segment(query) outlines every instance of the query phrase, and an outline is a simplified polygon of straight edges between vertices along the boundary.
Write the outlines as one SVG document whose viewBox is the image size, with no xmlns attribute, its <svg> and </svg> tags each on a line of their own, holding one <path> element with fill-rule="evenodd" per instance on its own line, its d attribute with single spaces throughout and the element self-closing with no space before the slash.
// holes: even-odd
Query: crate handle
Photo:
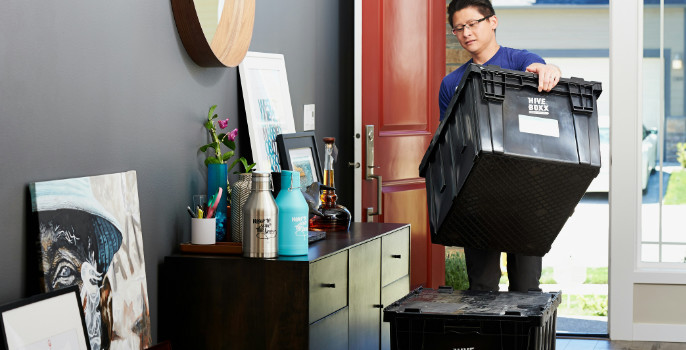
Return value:
<svg viewBox="0 0 686 350">
<path fill-rule="evenodd" d="M 393 258 L 400 259 L 402 258 L 400 254 L 394 254 L 390 256 Z"/>
<path fill-rule="evenodd" d="M 382 304 L 374 304 L 373 307 L 376 308 L 383 309 L 384 307 L 384 305 Z"/>
<path fill-rule="evenodd" d="M 583 84 L 572 82 L 567 83 L 570 101 L 571 103 L 573 112 L 586 114 L 587 116 L 591 116 L 595 109 L 594 104 L 596 92 L 594 90 L 593 84 Z"/>
<path fill-rule="evenodd" d="M 505 97 L 506 76 L 504 72 L 498 72 L 491 70 L 481 70 L 482 86 L 482 98 L 491 101 L 503 101 Z"/>
<path fill-rule="evenodd" d="M 322 282 L 321 287 L 326 288 L 335 288 L 335 283 L 323 283 Z"/>
<path fill-rule="evenodd" d="M 447 186 L 446 184 L 444 170 L 443 163 L 442 150 L 441 152 L 442 147 L 439 146 L 437 151 L 440 164 L 439 166 L 440 170 L 441 180 L 441 186 L 439 190 L 439 193 L 443 193 L 445 190 Z"/>
</svg>

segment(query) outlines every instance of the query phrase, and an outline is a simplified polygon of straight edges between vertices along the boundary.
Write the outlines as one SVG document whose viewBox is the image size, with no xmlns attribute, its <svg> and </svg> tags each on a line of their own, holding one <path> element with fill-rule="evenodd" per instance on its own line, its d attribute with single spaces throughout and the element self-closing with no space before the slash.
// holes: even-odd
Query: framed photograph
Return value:
<svg viewBox="0 0 686 350">
<path fill-rule="evenodd" d="M 38 295 L 9 304 L 0 307 L 2 331 L 4 344 L 7 350 L 42 350 L 69 349 L 90 350 L 84 315 L 79 296 L 79 289 L 76 285 L 52 292 Z"/>
<path fill-rule="evenodd" d="M 253 160 L 256 164 L 256 170 L 272 172 L 279 172 L 281 168 L 276 142 L 276 135 L 295 132 L 294 121 L 286 72 L 284 56 L 280 54 L 249 52 L 239 66 L 239 70 L 250 138 Z"/>
<path fill-rule="evenodd" d="M 314 132 L 312 131 L 287 134 L 281 134 L 277 136 L 277 145 L 281 162 L 281 168 L 285 170 L 291 170 L 300 172 L 300 179 L 301 189 L 305 190 L 312 182 L 323 182 L 322 172 L 317 149 Z"/>
</svg>

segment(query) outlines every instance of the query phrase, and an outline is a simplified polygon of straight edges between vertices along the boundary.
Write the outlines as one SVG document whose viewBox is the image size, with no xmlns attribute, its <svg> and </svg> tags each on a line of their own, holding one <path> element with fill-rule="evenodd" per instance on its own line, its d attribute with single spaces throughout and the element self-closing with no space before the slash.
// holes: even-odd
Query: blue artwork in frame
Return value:
<svg viewBox="0 0 686 350">
<path fill-rule="evenodd" d="M 285 60 L 283 54 L 276 54 L 249 52 L 239 66 L 240 81 L 242 89 L 253 159 L 256 165 L 255 170 L 270 172 L 279 172 L 281 168 L 276 142 L 277 135 L 284 133 L 295 133 L 295 128 L 285 65 Z"/>
</svg>

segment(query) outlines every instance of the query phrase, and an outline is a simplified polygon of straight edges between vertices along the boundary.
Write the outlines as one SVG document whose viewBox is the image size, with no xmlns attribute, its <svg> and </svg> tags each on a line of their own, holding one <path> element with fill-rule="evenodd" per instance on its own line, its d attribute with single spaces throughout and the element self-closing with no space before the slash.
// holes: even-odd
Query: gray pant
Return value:
<svg viewBox="0 0 686 350">
<path fill-rule="evenodd" d="M 470 285 L 470 290 L 495 291 L 499 290 L 498 282 L 501 276 L 500 263 L 500 252 L 483 250 L 464 247 L 467 272 Z M 534 256 L 529 256 L 507 253 L 507 267 L 509 283 L 509 291 L 513 291 L 526 292 L 530 290 L 539 290 L 539 280 L 541 276 L 542 262 L 542 257 Z"/>
</svg>

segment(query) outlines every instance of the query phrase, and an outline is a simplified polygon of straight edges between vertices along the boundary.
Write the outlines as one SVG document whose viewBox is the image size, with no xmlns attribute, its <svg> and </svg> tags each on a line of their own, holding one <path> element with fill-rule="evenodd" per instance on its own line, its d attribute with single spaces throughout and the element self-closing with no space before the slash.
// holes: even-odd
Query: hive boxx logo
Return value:
<svg viewBox="0 0 686 350">
<path fill-rule="evenodd" d="M 549 115 L 549 107 L 547 103 L 545 98 L 540 98 L 528 97 L 528 110 L 529 114 L 545 115 Z"/>
</svg>

